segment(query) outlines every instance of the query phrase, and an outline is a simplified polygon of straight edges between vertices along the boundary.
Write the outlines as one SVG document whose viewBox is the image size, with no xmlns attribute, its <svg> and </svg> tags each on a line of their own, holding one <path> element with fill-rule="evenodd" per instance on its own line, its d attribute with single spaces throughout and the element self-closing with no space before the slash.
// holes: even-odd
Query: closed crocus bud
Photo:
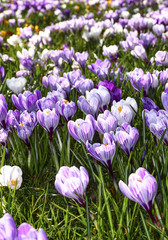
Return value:
<svg viewBox="0 0 168 240">
<path fill-rule="evenodd" d="M 91 91 L 89 90 L 93 89 L 94 85 L 94 83 L 91 79 L 87 79 L 81 78 L 75 82 L 74 87 L 78 91 L 83 95 L 87 94 L 86 93 L 86 91 Z"/>
<path fill-rule="evenodd" d="M 162 92 L 161 96 L 161 100 L 164 108 L 167 112 L 168 110 L 168 88 L 167 88 L 163 91 L 165 92 Z"/>
<path fill-rule="evenodd" d="M 14 188 L 19 189 L 21 187 L 22 181 L 22 171 L 20 167 L 16 166 L 10 167 L 12 166 L 6 165 L 2 167 L 0 171 L 1 172 L 0 177 L 0 184 L 3 186 L 7 186 L 11 188 L 12 189 L 16 189 Z"/>
<path fill-rule="evenodd" d="M 3 66 L 0 66 L 0 81 L 3 82 L 5 77 L 5 71 Z"/>
<path fill-rule="evenodd" d="M 157 112 L 159 109 L 159 108 L 150 98 L 146 97 L 142 97 L 141 99 L 143 104 L 143 108 L 149 110 L 149 111 L 153 109 L 155 109 Z"/>
<path fill-rule="evenodd" d="M 57 102 L 56 107 L 56 108 L 60 114 L 65 120 L 66 121 L 68 122 L 74 115 L 77 109 L 76 105 L 75 103 L 71 101 L 72 102 L 68 102 L 68 100 L 64 100 Z"/>
<path fill-rule="evenodd" d="M 106 144 L 94 143 L 92 146 L 87 140 L 86 145 L 86 147 L 91 156 L 98 160 L 100 162 L 110 170 L 108 171 L 111 171 L 112 163 L 115 153 L 116 149 L 116 145 L 115 145 L 114 141 L 110 144 Z"/>
<path fill-rule="evenodd" d="M 74 56 L 74 58 L 80 65 L 82 69 L 85 69 L 85 65 L 89 57 L 89 53 L 87 52 L 81 52 L 83 53 L 76 52 Z"/>
<path fill-rule="evenodd" d="M 65 196 L 72 199 L 82 206 L 85 207 L 85 203 L 83 199 L 85 198 L 85 191 L 87 186 L 89 182 L 89 176 L 87 171 L 84 167 L 80 167 L 80 169 L 76 168 L 75 166 L 71 167 L 64 166 L 60 168 L 60 169 L 56 176 L 55 183 L 55 187 L 58 192 L 64 196 Z"/>
<path fill-rule="evenodd" d="M 95 88 L 90 91 L 90 93 L 96 94 L 96 93 L 100 96 L 101 100 L 100 111 L 103 112 L 107 109 L 108 105 L 110 102 L 111 97 L 109 92 L 107 88 L 105 86 L 99 85 L 98 89 Z"/>
<path fill-rule="evenodd" d="M 26 223 L 23 223 L 19 226 L 18 231 L 18 240 L 32 239 L 43 240 L 47 240 L 47 236 L 44 230 L 40 228 L 38 231 L 33 228 L 30 224 Z"/>
<path fill-rule="evenodd" d="M 17 239 L 17 230 L 15 222 L 13 218 L 9 213 L 5 213 L 3 217 L 1 218 L 0 219 L 0 239 L 8 239 L 10 240 Z"/>
<path fill-rule="evenodd" d="M 104 113 L 98 115 L 98 117 L 96 123 L 96 130 L 102 134 L 107 133 L 109 133 L 111 131 L 115 131 L 116 128 L 118 123 L 117 124 L 117 119 L 112 114 L 109 110 L 105 110 Z"/>
<path fill-rule="evenodd" d="M 163 32 L 165 31 L 165 28 L 163 24 L 155 24 L 152 28 L 153 32 L 159 37 L 161 37 Z"/>
<path fill-rule="evenodd" d="M 131 174 L 130 175 L 128 181 L 128 186 L 122 181 L 120 179 L 119 184 L 119 188 L 123 195 L 135 202 L 136 202 L 142 206 L 146 212 L 148 212 L 151 217 L 151 210 L 153 202 L 157 192 L 157 184 L 156 180 L 146 169 L 142 168 L 138 168 L 136 172 Z"/>
<path fill-rule="evenodd" d="M 107 48 L 104 44 L 103 49 L 103 55 L 106 56 L 112 60 L 116 58 L 117 56 L 118 50 L 118 46 L 116 45 L 112 45 L 108 47 Z"/>
<path fill-rule="evenodd" d="M 145 48 L 141 45 L 137 45 L 137 47 L 136 45 L 132 51 L 131 50 L 131 55 L 135 56 L 134 57 L 142 59 L 142 60 L 147 62 L 148 61 L 146 52 Z"/>
<path fill-rule="evenodd" d="M 77 119 L 75 122 L 71 120 L 68 123 L 68 128 L 69 132 L 73 138 L 80 142 L 81 140 L 84 143 L 86 143 L 87 139 L 90 143 L 92 141 L 95 131 L 95 120 L 92 115 L 87 115 L 85 120 L 81 119 Z"/>
<path fill-rule="evenodd" d="M 138 128 L 132 127 L 127 123 L 123 123 L 120 128 L 119 126 L 116 130 L 115 138 L 118 143 L 119 143 L 119 147 L 124 150 L 125 154 L 126 153 L 128 157 L 129 156 L 135 145 L 138 140 L 139 136 Z"/>
<path fill-rule="evenodd" d="M 8 79 L 7 78 L 6 83 L 9 89 L 11 90 L 16 94 L 17 94 L 21 93 L 26 84 L 26 82 L 27 80 L 23 77 L 16 78 L 14 77 L 10 79 Z"/>
<path fill-rule="evenodd" d="M 111 62 L 107 59 L 106 58 L 103 62 L 101 59 L 97 59 L 95 63 L 93 63 L 90 65 L 88 65 L 88 69 L 93 72 L 97 74 L 98 77 L 103 80 L 106 78 L 108 78 L 109 73 L 109 69 L 111 66 Z"/>
<path fill-rule="evenodd" d="M 72 61 L 72 59 L 74 55 L 74 48 L 72 47 L 71 49 L 65 48 L 62 54 L 62 56 L 63 60 L 67 62 L 67 63 L 71 63 Z"/>
<path fill-rule="evenodd" d="M 16 110 L 15 111 L 11 110 L 9 110 L 7 114 L 7 125 L 11 125 L 12 127 L 16 128 L 16 127 L 19 123 L 20 115 L 20 111 Z"/>
<path fill-rule="evenodd" d="M 0 94 L 0 121 L 1 125 L 5 128 L 6 127 L 6 123 L 7 111 L 7 103 L 5 98 L 3 94 Z"/>
<path fill-rule="evenodd" d="M 159 139 L 161 139 L 163 137 L 162 141 L 168 146 L 168 132 L 167 128 L 168 124 L 168 113 L 166 111 L 162 110 L 157 111 L 153 109 L 149 111 L 145 109 L 142 115 L 142 117 L 144 113 L 145 115 L 145 123 L 150 130 L 153 134 L 154 135 Z"/>
<path fill-rule="evenodd" d="M 168 64 L 168 52 L 166 51 L 158 51 L 155 55 L 155 61 L 157 66 L 167 66 Z"/>
<path fill-rule="evenodd" d="M 58 112 L 54 107 L 52 110 L 48 109 L 46 109 L 43 111 L 39 110 L 37 113 L 37 119 L 41 126 L 49 133 L 50 139 L 50 140 L 52 139 L 52 135 L 54 131 L 58 125 L 60 116 Z"/>
<path fill-rule="evenodd" d="M 8 136 L 8 134 L 9 130 L 3 129 L 4 128 L 0 129 L 0 144 L 4 146 L 5 146 Z"/>
</svg>

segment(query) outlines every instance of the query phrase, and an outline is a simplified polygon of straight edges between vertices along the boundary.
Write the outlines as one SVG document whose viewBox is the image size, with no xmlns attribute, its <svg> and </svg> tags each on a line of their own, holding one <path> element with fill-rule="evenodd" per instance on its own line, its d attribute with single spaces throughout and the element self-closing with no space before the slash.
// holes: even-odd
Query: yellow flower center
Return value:
<svg viewBox="0 0 168 240">
<path fill-rule="evenodd" d="M 143 182 L 141 180 L 137 180 L 139 182 Z"/>
<path fill-rule="evenodd" d="M 23 123 L 19 124 L 23 127 L 25 125 Z"/>
<path fill-rule="evenodd" d="M 67 104 L 68 100 L 64 100 L 64 103 Z"/>
<path fill-rule="evenodd" d="M 12 180 L 10 181 L 12 186 L 18 185 L 18 180 Z"/>
<path fill-rule="evenodd" d="M 121 105 L 120 107 L 118 107 L 119 112 L 121 113 L 122 109 Z"/>
</svg>

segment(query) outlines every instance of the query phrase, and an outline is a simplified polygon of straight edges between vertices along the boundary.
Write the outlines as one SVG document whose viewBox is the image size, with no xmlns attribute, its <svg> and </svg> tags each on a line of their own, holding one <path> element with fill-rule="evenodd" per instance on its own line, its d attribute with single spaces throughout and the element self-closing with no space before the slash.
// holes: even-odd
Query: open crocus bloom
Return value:
<svg viewBox="0 0 168 240">
<path fill-rule="evenodd" d="M 146 169 L 142 168 L 138 168 L 136 172 L 131 174 L 129 177 L 129 181 L 128 186 L 122 181 L 120 179 L 119 183 L 119 187 L 121 192 L 128 198 L 133 201 L 139 203 L 150 215 L 152 204 L 153 202 L 157 192 L 157 183 L 155 179 Z"/>
<path fill-rule="evenodd" d="M 1 172 L 0 177 L 0 185 L 4 186 L 8 186 L 12 189 L 14 189 L 16 186 L 16 189 L 20 188 L 20 187 L 22 183 L 22 171 L 20 167 L 16 166 L 10 167 L 12 166 L 6 165 L 2 167 L 0 171 Z"/>
</svg>

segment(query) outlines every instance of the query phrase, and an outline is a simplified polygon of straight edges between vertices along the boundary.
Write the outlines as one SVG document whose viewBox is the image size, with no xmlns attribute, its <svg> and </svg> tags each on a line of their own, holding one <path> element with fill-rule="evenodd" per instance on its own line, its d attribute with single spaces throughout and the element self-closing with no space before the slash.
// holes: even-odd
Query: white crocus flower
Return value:
<svg viewBox="0 0 168 240">
<path fill-rule="evenodd" d="M 12 166 L 6 165 L 2 167 L 0 171 L 1 172 L 0 177 L 0 184 L 3 186 L 7 186 L 11 188 L 11 189 L 15 189 L 15 186 L 17 190 L 18 189 L 21 187 L 22 181 L 22 171 L 20 167 L 16 166 L 10 167 Z"/>
<path fill-rule="evenodd" d="M 7 78 L 6 83 L 9 89 L 11 90 L 16 94 L 17 94 L 21 93 L 23 89 L 25 86 L 27 80 L 23 77 L 16 78 L 14 77 L 10 79 L 8 79 Z"/>
</svg>

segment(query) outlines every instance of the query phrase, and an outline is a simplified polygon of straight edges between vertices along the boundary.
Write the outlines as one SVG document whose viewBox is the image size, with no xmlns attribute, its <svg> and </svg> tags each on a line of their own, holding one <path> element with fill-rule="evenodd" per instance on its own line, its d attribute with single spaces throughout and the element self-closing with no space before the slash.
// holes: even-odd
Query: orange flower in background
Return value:
<svg viewBox="0 0 168 240">
<path fill-rule="evenodd" d="M 7 31 L 2 30 L 0 33 L 0 36 L 5 37 L 7 36 Z"/>
</svg>

